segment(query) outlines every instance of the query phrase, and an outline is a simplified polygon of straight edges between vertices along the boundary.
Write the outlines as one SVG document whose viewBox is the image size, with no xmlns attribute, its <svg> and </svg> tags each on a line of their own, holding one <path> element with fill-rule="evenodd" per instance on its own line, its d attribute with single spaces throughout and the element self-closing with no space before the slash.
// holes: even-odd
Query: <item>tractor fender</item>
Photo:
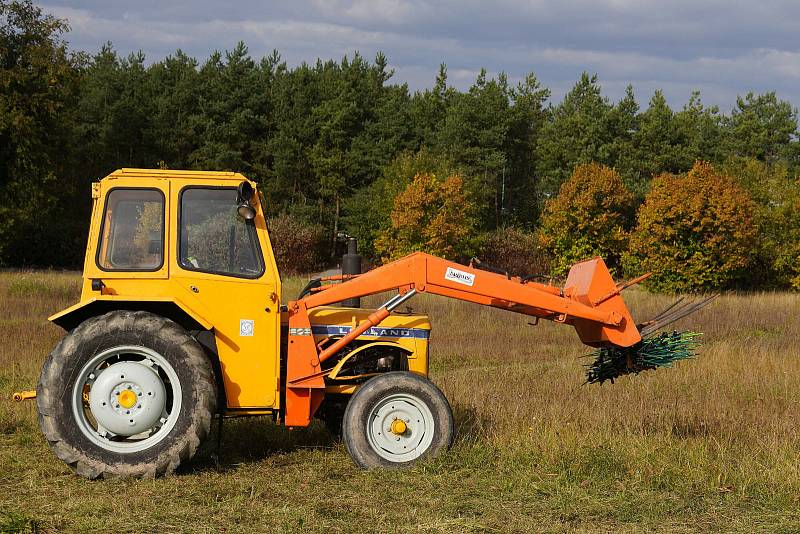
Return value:
<svg viewBox="0 0 800 534">
<path fill-rule="evenodd" d="M 328 377 L 329 378 L 334 380 L 338 379 L 338 373 L 346 362 L 356 355 L 367 350 L 378 347 L 387 347 L 398 350 L 407 355 L 414 353 L 412 351 L 395 342 L 387 341 L 377 341 L 362 345 L 345 355 L 332 369 Z M 347 376 L 346 379 L 358 378 Z"/>
<path fill-rule="evenodd" d="M 84 300 L 64 310 L 49 317 L 48 320 L 68 331 L 70 331 L 89 318 L 117 310 L 130 310 L 150 312 L 172 320 L 189 331 L 204 330 L 210 330 L 214 327 L 209 321 L 178 299 L 162 297 L 135 299 L 128 297 L 111 295 Z"/>
</svg>

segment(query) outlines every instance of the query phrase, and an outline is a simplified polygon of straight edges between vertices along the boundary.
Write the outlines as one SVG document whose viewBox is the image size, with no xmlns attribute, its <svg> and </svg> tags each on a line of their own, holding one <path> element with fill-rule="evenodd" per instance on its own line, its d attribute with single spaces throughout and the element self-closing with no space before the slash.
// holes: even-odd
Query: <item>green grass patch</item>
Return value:
<svg viewBox="0 0 800 534">
<path fill-rule="evenodd" d="M 40 532 L 42 526 L 39 521 L 23 513 L 12 511 L 5 511 L 0 508 L 0 532 L 7 533 L 31 533 Z"/>
<path fill-rule="evenodd" d="M 79 289 L 72 280 L 62 280 L 58 277 L 38 278 L 33 275 L 13 277 L 7 287 L 7 295 L 14 297 L 19 297 L 33 299 L 39 298 L 56 299 L 62 299 L 77 298 L 79 295 Z"/>
<path fill-rule="evenodd" d="M 343 445 L 330 437 L 321 424 L 290 432 L 265 418 L 225 420 L 220 450 L 212 440 L 205 454 L 180 468 L 176 475 L 155 480 L 83 480 L 53 456 L 38 429 L 34 402 L 11 403 L 11 391 L 35 386 L 42 361 L 63 333 L 44 324 L 44 316 L 77 296 L 78 279 L 72 274 L 2 273 L 0 295 L 15 292 L 5 321 L 0 319 L 0 488 L 0 532 L 150 531 L 179 532 L 279 532 L 342 533 L 561 532 L 568 531 L 623 532 L 655 531 L 797 532 L 800 525 L 800 323 L 785 320 L 797 311 L 797 295 L 724 296 L 681 326 L 706 333 L 697 357 L 664 369 L 618 379 L 613 385 L 582 385 L 585 349 L 569 327 L 544 323 L 534 328 L 514 314 L 421 295 L 412 306 L 432 317 L 431 373 L 452 404 L 459 435 L 451 452 L 406 471 L 360 471 L 353 466 Z M 634 291 L 625 295 L 637 318 L 664 307 L 665 299 Z M 285 280 L 286 297 L 294 297 L 301 280 Z"/>
</svg>

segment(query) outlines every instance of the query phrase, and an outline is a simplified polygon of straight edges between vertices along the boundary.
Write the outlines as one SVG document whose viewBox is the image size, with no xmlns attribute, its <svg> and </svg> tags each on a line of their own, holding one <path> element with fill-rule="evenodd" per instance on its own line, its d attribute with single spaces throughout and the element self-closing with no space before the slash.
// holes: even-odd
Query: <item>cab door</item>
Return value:
<svg viewBox="0 0 800 534">
<path fill-rule="evenodd" d="M 213 326 L 229 409 L 278 408 L 279 390 L 280 281 L 276 272 L 262 212 L 258 202 L 251 203 L 257 211 L 255 220 L 246 220 L 237 213 L 237 182 L 231 182 L 232 186 L 200 185 L 196 179 L 192 184 L 177 188 L 173 198 L 177 217 L 174 253 L 175 262 L 172 279 L 180 288 L 181 298 L 191 303 Z"/>
</svg>

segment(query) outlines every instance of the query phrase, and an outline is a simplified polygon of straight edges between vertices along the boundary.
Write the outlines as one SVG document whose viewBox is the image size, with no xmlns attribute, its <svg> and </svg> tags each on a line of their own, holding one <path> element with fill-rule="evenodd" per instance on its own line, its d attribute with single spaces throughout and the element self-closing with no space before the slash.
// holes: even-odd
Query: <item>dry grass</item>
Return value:
<svg viewBox="0 0 800 534">
<path fill-rule="evenodd" d="M 37 430 L 33 403 L 11 404 L 10 392 L 35 385 L 40 363 L 62 333 L 44 318 L 75 300 L 79 279 L 78 274 L 8 273 L 0 277 L 0 530 L 37 525 L 47 530 L 83 530 L 339 532 L 402 531 L 442 532 L 619 531 L 655 530 L 796 531 L 800 528 L 800 481 L 798 432 L 800 413 L 800 296 L 785 294 L 726 296 L 682 324 L 705 333 L 704 351 L 697 360 L 601 386 L 581 386 L 585 351 L 570 328 L 549 324 L 528 326 L 524 317 L 424 295 L 414 300 L 415 311 L 428 312 L 434 321 L 432 375 L 453 404 L 460 432 L 456 447 L 443 458 L 406 472 L 360 472 L 352 466 L 342 446 L 331 442 L 320 427 L 289 433 L 261 419 L 227 422 L 220 464 L 202 458 L 175 476 L 153 481 L 86 481 L 75 476 L 50 453 Z M 647 316 L 668 303 L 670 299 L 633 292 L 626 296 L 637 317 Z M 293 295 L 300 281 L 290 283 Z"/>
</svg>

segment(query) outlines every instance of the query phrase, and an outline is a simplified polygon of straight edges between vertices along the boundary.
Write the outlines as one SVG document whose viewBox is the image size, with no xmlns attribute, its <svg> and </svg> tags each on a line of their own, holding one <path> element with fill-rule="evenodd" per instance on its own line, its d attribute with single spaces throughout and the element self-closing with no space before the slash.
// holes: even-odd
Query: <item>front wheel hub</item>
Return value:
<svg viewBox="0 0 800 534">
<path fill-rule="evenodd" d="M 123 361 L 109 366 L 100 373 L 92 385 L 89 395 L 89 407 L 92 415 L 100 426 L 117 435 L 124 436 L 132 436 L 152 429 L 159 423 L 166 408 L 167 396 L 163 381 L 152 367 L 139 362 Z"/>
<path fill-rule="evenodd" d="M 367 438 L 374 451 L 381 457 L 392 462 L 405 462 L 416 459 L 425 453 L 433 441 L 435 426 L 433 415 L 430 409 L 423 400 L 414 395 L 406 393 L 398 393 L 387 397 L 381 401 L 374 407 L 367 423 Z"/>
<path fill-rule="evenodd" d="M 401 419 L 395 419 L 392 423 L 390 429 L 393 434 L 400 435 L 404 434 L 407 430 L 407 426 L 406 422 Z"/>
</svg>

